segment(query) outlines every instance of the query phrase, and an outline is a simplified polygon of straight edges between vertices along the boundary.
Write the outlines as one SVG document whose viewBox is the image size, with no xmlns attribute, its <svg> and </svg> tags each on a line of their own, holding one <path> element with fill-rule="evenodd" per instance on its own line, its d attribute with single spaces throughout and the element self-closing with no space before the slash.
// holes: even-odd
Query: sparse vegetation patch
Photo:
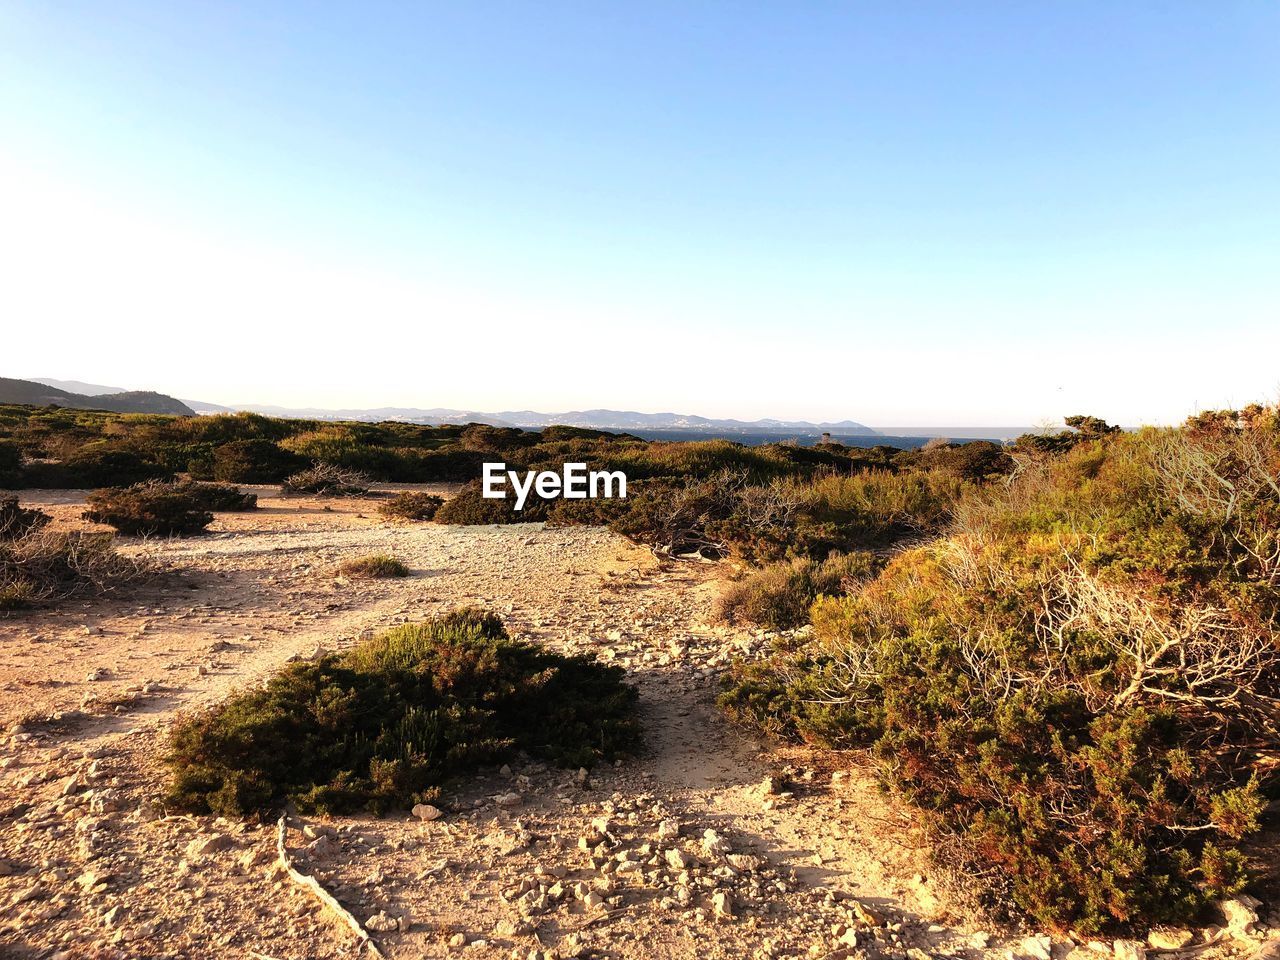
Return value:
<svg viewBox="0 0 1280 960">
<path fill-rule="evenodd" d="M 138 579 L 150 572 L 145 561 L 121 555 L 116 551 L 110 534 L 51 532 L 41 521 L 29 524 L 15 535 L 0 535 L 0 611 L 8 611 L 43 601 L 63 599 L 85 593 L 101 593 Z M 10 534 L 19 527 L 9 527 Z"/>
</svg>

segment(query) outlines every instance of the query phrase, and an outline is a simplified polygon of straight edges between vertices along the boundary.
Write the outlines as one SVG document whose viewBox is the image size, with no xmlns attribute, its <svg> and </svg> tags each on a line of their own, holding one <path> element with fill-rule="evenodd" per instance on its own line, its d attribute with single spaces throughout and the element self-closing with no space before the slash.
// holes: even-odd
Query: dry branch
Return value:
<svg viewBox="0 0 1280 960">
<path fill-rule="evenodd" d="M 313 877 L 302 873 L 293 866 L 289 858 L 285 842 L 287 829 L 287 814 L 282 814 L 278 822 L 277 843 L 278 862 L 292 880 L 315 896 L 322 904 L 336 914 L 340 920 L 356 934 L 363 946 L 367 946 L 373 956 L 379 958 L 384 956 L 367 932 L 356 918 L 342 906 L 340 902 L 323 888 L 321 884 Z"/>
</svg>

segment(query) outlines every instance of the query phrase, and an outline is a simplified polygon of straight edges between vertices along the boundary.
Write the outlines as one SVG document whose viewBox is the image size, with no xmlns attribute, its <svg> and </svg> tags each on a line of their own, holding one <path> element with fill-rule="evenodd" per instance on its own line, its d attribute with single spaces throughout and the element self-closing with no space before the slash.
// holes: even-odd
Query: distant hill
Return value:
<svg viewBox="0 0 1280 960">
<path fill-rule="evenodd" d="M 500 427 L 539 429 L 555 424 L 625 432 L 713 433 L 726 436 L 783 437 L 829 433 L 838 438 L 863 437 L 945 437 L 958 440 L 975 439 L 1007 440 L 1035 430 L 1030 427 L 897 426 L 873 428 L 852 420 L 828 422 L 717 419 L 671 412 L 649 413 L 603 409 L 594 409 L 549 413 L 527 410 L 489 412 L 454 408 L 381 407 L 377 408 L 300 408 L 261 404 L 219 404 L 187 399 L 162 398 L 184 406 L 183 410 L 163 411 L 206 415 L 248 411 L 273 417 L 374 422 L 392 420 L 426 424 L 478 422 Z M 92 405 L 102 409 L 119 409 L 112 404 L 129 397 L 159 397 L 163 395 L 132 392 L 120 387 L 49 378 L 31 378 L 30 383 L 43 385 L 93 400 Z M 51 400 L 66 406 L 83 406 L 65 401 Z M 148 408 L 145 412 L 162 412 Z"/>
<path fill-rule="evenodd" d="M 142 413 L 194 415 L 194 411 L 180 400 L 151 391 L 124 391 L 95 395 L 77 393 L 37 381 L 0 378 L 0 403 L 22 404 L 40 406 L 54 405 L 78 409 L 94 409 L 125 413 Z"/>
<path fill-rule="evenodd" d="M 199 412 L 224 412 L 229 409 L 249 411 L 271 416 L 327 420 L 381 421 L 394 420 L 428 424 L 477 422 L 502 427 L 537 429 L 552 425 L 565 425 L 617 431 L 658 430 L 718 431 L 728 434 L 742 433 L 787 435 L 797 432 L 828 432 L 844 436 L 879 436 L 879 432 L 863 424 L 848 420 L 832 423 L 812 423 L 804 421 L 714 419 L 693 415 L 667 412 L 653 413 L 600 409 L 547 413 L 528 410 L 489 412 L 448 408 L 412 408 L 390 407 L 363 409 L 296 408 L 255 404 L 222 406 L 188 401 Z"/>
<path fill-rule="evenodd" d="M 99 396 L 107 394 L 119 394 L 131 392 L 126 388 L 92 384 L 74 380 L 60 380 L 49 378 L 31 377 L 31 381 L 71 393 L 89 396 Z"/>
</svg>

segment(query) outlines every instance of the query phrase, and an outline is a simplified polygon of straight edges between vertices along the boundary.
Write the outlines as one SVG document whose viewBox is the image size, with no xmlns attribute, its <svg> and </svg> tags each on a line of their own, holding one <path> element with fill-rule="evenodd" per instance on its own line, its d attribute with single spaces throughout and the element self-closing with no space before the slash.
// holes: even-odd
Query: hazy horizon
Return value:
<svg viewBox="0 0 1280 960">
<path fill-rule="evenodd" d="M 588 404 L 556 409 L 541 409 L 527 404 L 508 407 L 464 407 L 445 402 L 423 402 L 396 404 L 373 402 L 356 406 L 330 406 L 315 403 L 281 404 L 244 399 L 211 398 L 180 390 L 169 395 L 184 401 L 223 406 L 234 409 L 253 408 L 276 408 L 301 411 L 308 410 L 331 412 L 346 410 L 367 411 L 390 409 L 452 409 L 492 414 L 523 411 L 551 414 L 599 410 L 653 414 L 669 413 L 720 420 L 737 420 L 749 423 L 767 419 L 809 423 L 816 426 L 825 423 L 834 424 L 847 421 L 863 425 L 889 435 L 901 430 L 926 429 L 937 431 L 949 429 L 964 430 L 990 429 L 995 431 L 1047 427 L 1060 427 L 1067 413 L 1057 417 L 1036 421 L 1011 421 L 1004 423 L 962 423 L 937 420 L 904 424 L 884 424 L 871 422 L 852 413 L 831 418 L 762 416 L 751 418 L 731 415 L 710 415 L 696 409 L 634 409 L 601 404 Z M 125 391 L 154 390 L 150 386 L 91 381 L 78 377 L 54 377 L 42 372 L 15 377 L 19 379 L 50 384 L 62 389 L 94 395 L 94 390 Z M 1144 424 L 1120 423 L 1125 427 L 1136 427 Z"/>
<path fill-rule="evenodd" d="M 1067 6 L 920 3 L 799 8 L 768 5 L 337 5 L 7 4 L 0 8 L 0 246 L 5 353 L 46 376 L 131 385 L 209 401 L 319 407 L 442 406 L 482 410 L 665 409 L 719 418 L 1032 425 L 1082 411 L 1127 424 L 1178 422 L 1194 411 L 1272 399 L 1280 392 L 1280 111 L 1280 6 L 1244 3 L 1123 5 L 1095 1 Z"/>
</svg>

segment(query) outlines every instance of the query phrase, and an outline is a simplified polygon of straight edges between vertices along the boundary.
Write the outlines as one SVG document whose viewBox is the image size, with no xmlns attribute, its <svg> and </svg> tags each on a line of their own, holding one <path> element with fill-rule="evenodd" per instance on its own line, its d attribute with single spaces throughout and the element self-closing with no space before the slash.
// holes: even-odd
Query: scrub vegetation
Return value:
<svg viewBox="0 0 1280 960">
<path fill-rule="evenodd" d="M 1280 425 L 1275 408 L 1253 408 L 1198 416 L 1181 428 L 1121 433 L 1092 418 L 1076 418 L 1071 432 L 1019 441 L 1009 482 L 970 489 L 955 504 L 942 537 L 900 552 L 864 587 L 814 601 L 812 640 L 737 669 L 720 701 L 732 715 L 774 733 L 833 747 L 869 749 L 887 779 L 930 814 L 936 827 L 960 836 L 973 861 L 999 868 L 1017 905 L 1043 923 L 1090 932 L 1132 921 L 1185 922 L 1212 900 L 1241 889 L 1249 874 L 1251 845 L 1276 790 L 1280 756 L 1280 649 Z"/>
<path fill-rule="evenodd" d="M 287 802 L 304 811 L 335 812 L 369 809 L 375 812 L 435 800 L 448 778 L 526 753 L 569 768 L 587 767 L 635 751 L 640 743 L 635 689 L 623 682 L 622 668 L 601 665 L 588 656 L 560 656 L 535 645 L 511 640 L 496 615 L 466 609 L 422 624 L 401 626 L 346 653 L 290 666 L 264 684 L 180 721 L 170 737 L 168 762 L 173 778 L 168 800 L 183 810 L 233 816 L 268 815 Z"/>
<path fill-rule="evenodd" d="M 212 521 L 214 512 L 241 512 L 257 508 L 257 495 L 243 493 L 236 487 L 225 484 L 210 484 L 191 481 L 172 482 L 150 481 L 123 488 L 108 488 L 95 491 L 88 496 L 88 509 L 83 515 L 85 519 L 110 525 L 122 533 L 134 535 L 171 535 L 182 536 L 202 533 Z"/>
</svg>

